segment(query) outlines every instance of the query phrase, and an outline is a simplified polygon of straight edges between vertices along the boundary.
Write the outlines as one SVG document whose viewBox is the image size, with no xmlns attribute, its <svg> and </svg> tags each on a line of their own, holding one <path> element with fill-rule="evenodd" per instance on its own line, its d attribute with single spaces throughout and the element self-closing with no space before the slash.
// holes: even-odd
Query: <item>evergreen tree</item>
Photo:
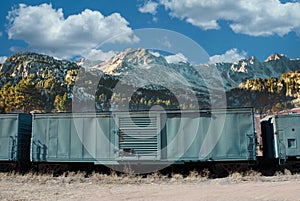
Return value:
<svg viewBox="0 0 300 201">
<path fill-rule="evenodd" d="M 36 87 L 36 84 L 29 78 L 25 78 L 27 79 L 22 79 L 15 87 L 15 98 L 14 96 L 15 109 L 18 109 L 24 112 L 28 113 L 33 110 L 38 110 L 42 109 L 42 105 L 41 96 L 39 91 Z"/>
<path fill-rule="evenodd" d="M 68 98 L 66 91 L 63 96 L 59 95 L 56 96 L 54 102 L 54 106 L 57 112 L 70 112 L 71 110 L 71 104 L 72 100 Z"/>
</svg>

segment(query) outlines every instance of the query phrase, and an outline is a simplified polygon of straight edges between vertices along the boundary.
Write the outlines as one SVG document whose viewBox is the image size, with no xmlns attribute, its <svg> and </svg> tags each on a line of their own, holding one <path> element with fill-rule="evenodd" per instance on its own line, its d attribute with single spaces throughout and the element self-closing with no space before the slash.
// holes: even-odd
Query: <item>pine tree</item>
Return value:
<svg viewBox="0 0 300 201">
<path fill-rule="evenodd" d="M 27 79 L 22 79 L 15 87 L 15 96 L 14 101 L 15 105 L 15 109 L 18 109 L 24 112 L 28 113 L 33 110 L 39 110 L 42 108 L 42 104 L 41 97 L 39 90 L 36 87 L 36 83 L 35 83 L 29 78 L 25 78 Z"/>
<path fill-rule="evenodd" d="M 54 102 L 54 106 L 57 112 L 70 112 L 71 110 L 71 99 L 69 99 L 66 92 L 65 92 L 63 96 L 59 95 L 56 96 Z"/>
<path fill-rule="evenodd" d="M 13 87 L 9 81 L 1 90 L 0 93 L 0 102 L 1 112 L 3 112 L 7 113 L 13 111 L 15 107 L 15 103 L 14 100 L 15 96 L 15 92 L 14 85 Z"/>
</svg>

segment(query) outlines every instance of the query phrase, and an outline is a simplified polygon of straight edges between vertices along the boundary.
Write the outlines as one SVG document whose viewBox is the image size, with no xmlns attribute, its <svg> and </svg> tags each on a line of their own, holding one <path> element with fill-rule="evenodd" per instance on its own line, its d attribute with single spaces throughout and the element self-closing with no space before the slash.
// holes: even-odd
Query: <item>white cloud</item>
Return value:
<svg viewBox="0 0 300 201">
<path fill-rule="evenodd" d="M 133 33 L 133 30 L 129 27 L 129 23 L 118 13 L 114 13 L 108 16 L 104 16 L 98 11 L 94 11 L 87 9 L 78 14 L 71 15 L 65 18 L 62 9 L 54 9 L 51 4 L 43 4 L 36 6 L 28 6 L 24 4 L 20 4 L 18 8 L 16 8 L 9 12 L 7 18 L 9 21 L 8 33 L 9 39 L 24 40 L 32 50 L 49 54 L 62 58 L 69 58 L 80 55 L 95 48 L 101 43 L 109 39 L 110 39 L 112 43 L 118 42 L 123 43 L 129 43 L 134 42 L 136 38 Z M 121 37 L 110 38 L 117 35 Z"/>
<path fill-rule="evenodd" d="M 224 54 L 211 56 L 209 59 L 209 63 L 213 63 L 213 64 L 222 62 L 226 63 L 230 63 L 241 60 L 241 59 L 245 59 L 245 58 L 247 55 L 248 54 L 244 51 L 240 52 L 235 48 L 234 48 L 225 52 Z"/>
<path fill-rule="evenodd" d="M 165 60 L 166 59 L 168 63 L 172 63 L 187 62 L 188 60 L 187 56 L 186 58 L 182 53 L 178 53 L 174 55 L 165 56 Z"/>
<path fill-rule="evenodd" d="M 111 58 L 112 57 L 117 53 L 113 51 L 104 52 L 101 50 L 93 49 L 88 52 L 89 53 L 82 55 L 87 59 L 93 61 L 98 61 L 96 60 L 104 61 Z"/>
<path fill-rule="evenodd" d="M 166 56 L 163 56 L 164 57 L 168 63 L 173 63 L 175 64 L 181 62 L 188 62 L 188 58 L 181 53 L 179 53 L 175 54 Z M 162 55 L 158 52 L 152 51 L 150 51 L 148 52 L 157 57 L 158 57 L 162 56 Z"/>
<path fill-rule="evenodd" d="M 6 56 L 0 56 L 0 64 L 4 63 L 7 58 Z"/>
<path fill-rule="evenodd" d="M 3 32 L 0 32 L 0 38 L 3 34 Z"/>
<path fill-rule="evenodd" d="M 157 2 L 147 1 L 143 6 L 139 7 L 138 11 L 139 10 L 142 13 L 149 13 L 153 15 L 155 15 L 157 11 L 157 8 L 159 4 Z"/>
<path fill-rule="evenodd" d="M 227 20 L 231 29 L 236 33 L 240 33 L 255 36 L 267 36 L 276 34 L 280 36 L 283 36 L 288 33 L 294 31 L 300 34 L 300 2 L 294 2 L 282 3 L 278 0 L 264 0 L 266 1 L 256 0 L 247 1 L 243 0 L 208 0 L 204 1 L 190 0 L 181 1 L 177 0 L 160 0 L 160 4 L 165 6 L 166 9 L 172 17 L 176 17 L 202 29 L 206 30 L 213 29 L 220 29 L 219 20 Z"/>
<path fill-rule="evenodd" d="M 157 57 L 161 56 L 159 52 L 149 51 L 149 53 Z"/>
</svg>

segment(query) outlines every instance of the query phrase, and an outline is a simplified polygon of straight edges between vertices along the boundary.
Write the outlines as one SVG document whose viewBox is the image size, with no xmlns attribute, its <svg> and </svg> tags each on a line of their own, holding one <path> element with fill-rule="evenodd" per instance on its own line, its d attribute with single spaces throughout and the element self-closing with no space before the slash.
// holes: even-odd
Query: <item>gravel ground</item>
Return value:
<svg viewBox="0 0 300 201">
<path fill-rule="evenodd" d="M 156 173 L 146 177 L 142 177 L 131 175 L 118 176 L 114 174 L 110 175 L 100 174 L 96 173 L 87 178 L 81 173 L 77 174 L 71 173 L 57 177 L 50 175 L 39 175 L 29 174 L 23 175 L 8 173 L 0 173 L 0 200 L 103 200 L 185 200 L 262 200 L 269 201 L 278 200 L 293 201 L 300 200 L 300 175 L 280 174 L 270 177 L 265 177 L 253 172 L 242 175 L 238 173 L 234 173 L 225 178 L 211 179 L 205 176 L 192 172 L 189 176 L 185 177 L 179 174 L 175 174 L 169 177 L 163 176 Z"/>
</svg>

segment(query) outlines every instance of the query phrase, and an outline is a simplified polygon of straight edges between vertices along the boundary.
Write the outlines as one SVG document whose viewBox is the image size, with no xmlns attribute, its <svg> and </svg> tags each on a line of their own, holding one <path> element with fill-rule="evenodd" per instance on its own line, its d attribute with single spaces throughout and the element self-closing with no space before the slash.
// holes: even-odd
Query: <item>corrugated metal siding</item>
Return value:
<svg viewBox="0 0 300 201">
<path fill-rule="evenodd" d="M 106 115 L 84 114 L 58 114 L 54 115 L 46 114 L 35 114 L 33 120 L 33 133 L 31 152 L 31 159 L 34 161 L 44 162 L 48 161 L 67 162 L 86 162 L 100 160 L 110 159 L 114 148 L 111 144 L 112 133 L 111 128 L 111 118 Z"/>
<path fill-rule="evenodd" d="M 16 154 L 17 148 L 16 144 L 17 140 L 18 124 L 18 118 L 17 114 L 2 114 L 4 115 L 0 115 L 0 142 L 1 140 L 0 147 L 0 160 L 5 161 L 16 160 Z"/>
<path fill-rule="evenodd" d="M 253 119 L 253 113 L 252 109 L 238 109 L 236 110 L 216 110 L 211 113 L 205 113 L 197 115 L 191 113 L 182 115 L 181 117 L 169 117 L 166 124 L 167 140 L 167 158 L 170 160 L 175 160 L 179 159 L 185 161 L 221 161 L 226 160 L 230 161 L 243 160 L 253 160 L 256 158 L 255 147 L 255 133 Z"/>
</svg>

